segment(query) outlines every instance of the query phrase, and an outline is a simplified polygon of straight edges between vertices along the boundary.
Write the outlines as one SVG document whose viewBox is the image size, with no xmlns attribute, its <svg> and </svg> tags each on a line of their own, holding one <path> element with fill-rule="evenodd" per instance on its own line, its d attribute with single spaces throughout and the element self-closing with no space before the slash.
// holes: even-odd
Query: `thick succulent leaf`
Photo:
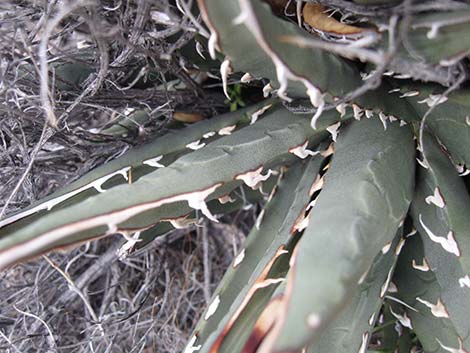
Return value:
<svg viewBox="0 0 470 353">
<path fill-rule="evenodd" d="M 393 280 L 397 287 L 398 291 L 397 295 L 408 307 L 402 307 L 400 311 L 395 314 L 401 317 L 403 321 L 409 323 L 416 334 L 426 353 L 443 353 L 447 352 L 456 353 L 464 353 L 468 350 L 463 350 L 462 343 L 452 322 L 446 315 L 446 310 L 442 305 L 442 288 L 439 284 L 432 270 L 426 270 L 418 269 L 413 264 L 420 264 L 425 255 L 421 236 L 417 233 L 407 239 L 406 244 L 399 259 Z"/>
<path fill-rule="evenodd" d="M 326 175 L 325 185 L 316 204 L 313 208 L 310 222 L 297 247 L 298 255 L 289 273 L 288 281 L 291 291 L 285 310 L 285 315 L 274 350 L 276 352 L 288 352 L 297 351 L 307 344 L 329 324 L 334 316 L 348 300 L 348 295 L 357 285 L 361 277 L 370 266 L 375 256 L 385 245 L 391 241 L 404 218 L 411 200 L 414 172 L 414 146 L 410 129 L 395 122 L 385 131 L 377 119 L 364 119 L 350 124 L 340 133 L 332 164 Z"/>
<path fill-rule="evenodd" d="M 399 85 L 395 82 L 395 87 L 391 93 L 409 102 L 414 108 L 420 121 L 430 108 L 434 106 L 426 121 L 427 125 L 450 153 L 455 164 L 470 166 L 470 119 L 468 114 L 470 106 L 470 90 L 465 88 L 460 89 L 451 93 L 446 97 L 442 96 L 445 90 L 437 85 L 410 83 Z"/>
<path fill-rule="evenodd" d="M 308 118 L 293 114 L 281 107 L 268 111 L 264 119 L 221 138 L 191 153 L 184 155 L 168 167 L 158 169 L 138 179 L 135 183 L 116 186 L 106 192 L 90 197 L 84 201 L 57 211 L 50 215 L 46 214 L 35 222 L 0 238 L 0 268 L 21 260 L 41 253 L 56 247 L 87 240 L 97 236 L 121 232 L 132 232 L 145 229 L 155 224 L 161 219 L 180 217 L 188 213 L 188 208 L 199 209 L 210 218 L 213 217 L 207 212 L 205 201 L 223 196 L 242 182 L 252 186 L 267 178 L 261 174 L 263 170 L 277 163 L 282 163 L 294 157 L 290 150 L 302 145 L 308 140 L 315 145 L 328 134 L 322 129 L 312 130 Z M 332 113 L 325 121 L 333 122 L 337 115 Z"/>
<path fill-rule="evenodd" d="M 441 149 L 435 138 L 426 133 L 423 143 L 423 148 L 427 169 L 419 168 L 419 180 L 411 209 L 411 213 L 416 227 L 422 236 L 425 252 L 425 256 L 417 262 L 417 267 L 432 269 L 441 289 L 440 297 L 448 315 L 458 333 L 462 338 L 465 349 L 470 350 L 470 322 L 466 308 L 470 308 L 470 197 L 463 181 L 460 177 L 447 156 Z"/>
<path fill-rule="evenodd" d="M 470 11 L 458 10 L 460 11 L 431 13 L 418 15 L 413 17 L 407 44 L 411 55 L 415 57 L 418 55 L 427 62 L 433 64 L 440 64 L 444 66 L 448 66 L 468 55 L 470 46 L 469 26 L 470 18 Z"/>
<path fill-rule="evenodd" d="M 365 278 L 350 295 L 351 298 L 345 308 L 339 312 L 336 319 L 330 324 L 320 336 L 318 340 L 313 343 L 308 350 L 309 353 L 326 353 L 330 352 L 341 353 L 362 352 L 367 348 L 375 324 L 380 312 L 381 307 L 391 279 L 399 251 L 402 245 L 402 230 L 400 229 L 393 241 L 384 248 L 376 256 Z"/>
<path fill-rule="evenodd" d="M 13 229 L 20 227 L 27 223 L 40 217 L 64 206 L 68 206 L 117 185 L 134 181 L 158 168 L 168 165 L 181 155 L 192 151 L 188 146 L 197 141 L 201 141 L 198 146 L 224 133 L 230 133 L 230 130 L 251 120 L 251 114 L 275 102 L 268 100 L 256 105 L 233 113 L 225 114 L 215 118 L 192 125 L 184 129 L 172 131 L 148 144 L 132 149 L 114 160 L 91 171 L 76 181 L 52 194 L 34 203 L 25 209 L 10 216 L 0 221 L 0 236 L 11 231 L 4 227 L 24 218 L 27 220 L 18 225 L 13 225 Z"/>
<path fill-rule="evenodd" d="M 266 208 L 259 216 L 257 224 L 250 233 L 240 253 L 235 259 L 233 265 L 229 268 L 214 295 L 214 299 L 219 301 L 217 310 L 208 320 L 202 319 L 195 331 L 198 337 L 197 342 L 202 345 L 201 352 L 240 352 L 254 330 L 251 329 L 271 297 L 274 290 L 279 282 L 274 282 L 268 285 L 269 278 L 284 278 L 289 256 L 289 244 L 293 238 L 294 227 L 299 218 L 304 212 L 310 200 L 309 190 L 319 171 L 323 160 L 322 156 L 317 156 L 306 163 L 297 163 L 290 168 L 283 177 L 279 185 L 273 190 Z M 276 265 L 279 261 L 283 261 L 284 265 Z"/>
<path fill-rule="evenodd" d="M 199 0 L 199 6 L 204 19 L 212 34 L 212 41 L 227 57 L 227 62 L 234 71 L 248 72 L 255 77 L 269 78 L 275 88 L 279 88 L 278 93 L 281 97 L 289 84 L 288 95 L 294 97 L 308 97 L 314 106 L 321 106 L 324 100 L 332 101 L 334 97 L 340 97 L 363 85 L 359 72 L 345 60 L 323 50 L 302 47 L 287 38 L 300 38 L 308 40 L 313 36 L 293 23 L 274 17 L 269 6 L 261 1 L 252 1 L 242 0 L 225 3 L 214 0 Z M 389 87 L 385 84 L 374 92 L 368 92 L 356 100 L 357 108 L 401 117 L 405 120 L 410 121 L 415 119 L 415 114 L 411 107 L 388 94 Z"/>
</svg>

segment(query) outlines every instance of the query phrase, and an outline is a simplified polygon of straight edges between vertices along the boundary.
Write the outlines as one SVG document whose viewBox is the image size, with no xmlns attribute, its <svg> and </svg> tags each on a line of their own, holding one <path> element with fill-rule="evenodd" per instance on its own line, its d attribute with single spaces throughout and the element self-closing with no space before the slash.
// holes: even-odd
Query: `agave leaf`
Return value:
<svg viewBox="0 0 470 353">
<path fill-rule="evenodd" d="M 208 320 L 202 319 L 195 331 L 198 337 L 197 341 L 202 345 L 201 352 L 234 352 L 241 351 L 252 331 L 252 327 L 272 295 L 277 283 L 273 283 L 263 288 L 263 283 L 269 278 L 279 279 L 285 277 L 286 265 L 289 258 L 289 243 L 293 240 L 294 225 L 298 221 L 299 215 L 304 213 L 310 199 L 309 190 L 321 166 L 323 157 L 317 156 L 306 163 L 297 163 L 288 170 L 278 186 L 274 188 L 269 201 L 239 254 L 227 272 L 215 293 L 214 297 L 220 300 L 217 310 Z"/>
<path fill-rule="evenodd" d="M 330 324 L 320 336 L 318 340 L 312 344 L 308 350 L 309 353 L 321 353 L 332 352 L 339 353 L 362 352 L 367 348 L 376 321 L 378 317 L 383 303 L 384 297 L 390 283 L 397 258 L 403 242 L 401 227 L 393 241 L 384 248 L 375 258 L 367 275 L 361 284 L 358 285 L 352 293 L 347 305 L 338 315 L 336 319 Z"/>
<path fill-rule="evenodd" d="M 432 270 L 441 289 L 440 297 L 445 308 L 446 314 L 452 322 L 463 342 L 465 349 L 470 350 L 470 322 L 468 318 L 468 311 L 461 308 L 470 308 L 470 213 L 468 207 L 470 203 L 470 198 L 464 183 L 448 158 L 441 149 L 436 139 L 429 134 L 425 134 L 423 144 L 423 152 L 428 169 L 420 168 L 419 173 L 419 180 L 411 209 L 411 213 L 416 227 L 422 236 L 424 247 L 425 256 L 416 263 L 418 267 Z"/>
<path fill-rule="evenodd" d="M 391 124 L 385 133 L 380 122 L 375 119 L 364 119 L 347 126 L 340 134 L 332 164 L 326 175 L 325 185 L 313 210 L 310 222 L 297 247 L 298 253 L 289 273 L 288 284 L 291 288 L 284 311 L 284 317 L 279 328 L 279 335 L 273 351 L 278 352 L 289 352 L 298 350 L 310 342 L 324 330 L 348 299 L 348 294 L 353 291 L 363 274 L 370 266 L 375 256 L 386 244 L 392 240 L 404 217 L 411 201 L 414 171 L 414 150 L 411 131 L 405 126 L 400 128 L 397 122 Z"/>
<path fill-rule="evenodd" d="M 424 271 L 414 268 L 413 264 L 422 261 L 424 253 L 422 238 L 418 233 L 408 238 L 405 246 L 398 262 L 395 276 L 393 280 L 398 289 L 397 296 L 408 306 L 403 308 L 396 314 L 406 318 L 411 324 L 413 330 L 416 334 L 422 345 L 425 352 L 434 353 L 443 353 L 447 352 L 456 353 L 464 353 L 461 340 L 453 324 L 453 322 L 443 315 L 442 307 L 431 305 L 440 303 L 440 299 L 442 295 L 442 288 L 439 284 L 432 270 Z"/>
<path fill-rule="evenodd" d="M 402 324 L 401 321 L 406 325 L 408 324 L 407 317 L 401 315 L 397 317 L 397 313 L 403 312 L 402 310 L 397 302 L 396 302 L 390 300 L 385 302 L 383 309 L 378 321 L 378 325 L 380 338 L 376 341 L 380 342 L 376 350 L 388 353 L 409 353 L 411 350 L 413 345 L 410 328 Z"/>
<path fill-rule="evenodd" d="M 470 90 L 465 88 L 460 89 L 451 93 L 448 97 L 444 97 L 442 88 L 435 85 L 427 85 L 409 84 L 402 87 L 401 90 L 396 89 L 394 94 L 402 96 L 412 94 L 416 94 L 405 98 L 413 105 L 421 119 L 433 104 L 434 107 L 427 119 L 427 124 L 433 132 L 444 145 L 451 155 L 454 163 L 458 164 L 470 166 L 470 120 L 468 112 L 470 107 Z"/>
<path fill-rule="evenodd" d="M 138 179 L 135 183 L 116 186 L 106 192 L 90 197 L 84 201 L 43 216 L 35 222 L 0 238 L 0 268 L 21 260 L 44 252 L 56 247 L 88 240 L 97 236 L 121 232 L 133 232 L 146 229 L 164 218 L 180 217 L 188 213 L 187 207 L 200 210 L 212 219 L 206 207 L 205 201 L 225 195 L 243 181 L 251 186 L 267 178 L 262 171 L 278 163 L 283 163 L 295 156 L 288 150 L 302 145 L 306 141 L 316 144 L 326 137 L 327 133 L 323 129 L 311 130 L 309 119 L 280 108 L 266 112 L 266 117 L 260 121 L 219 139 L 198 150 L 183 156 L 166 168 L 160 168 Z M 325 121 L 334 121 L 336 114 L 332 113 Z"/>
<path fill-rule="evenodd" d="M 251 120 L 251 115 L 260 109 L 275 102 L 269 100 L 234 113 L 224 114 L 218 117 L 192 125 L 179 131 L 172 131 L 150 143 L 133 149 L 110 162 L 91 171 L 76 181 L 48 196 L 34 203 L 30 206 L 0 221 L 0 234 L 8 233 L 13 229 L 17 229 L 25 224 L 37 219 L 45 214 L 81 201 L 113 186 L 134 181 L 158 168 L 168 165 L 181 155 L 193 151 L 186 146 L 199 140 L 207 141 L 206 134 L 213 134 L 209 138 L 220 137 L 220 131 L 229 127 L 237 127 Z M 21 224 L 15 224 L 11 227 L 5 226 L 16 222 Z M 25 217 L 25 222 L 17 222 Z"/>
<path fill-rule="evenodd" d="M 427 62 L 431 64 L 440 64 L 444 66 L 448 66 L 455 63 L 469 54 L 470 40 L 468 29 L 470 11 L 460 10 L 455 11 L 421 14 L 413 17 L 408 40 L 408 49 L 413 57 L 419 56 Z"/>
</svg>

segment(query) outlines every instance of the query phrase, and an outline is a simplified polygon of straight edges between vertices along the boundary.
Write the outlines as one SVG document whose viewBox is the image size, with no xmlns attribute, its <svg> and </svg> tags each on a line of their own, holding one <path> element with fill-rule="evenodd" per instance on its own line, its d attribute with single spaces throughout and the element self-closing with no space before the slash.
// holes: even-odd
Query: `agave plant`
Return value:
<svg viewBox="0 0 470 353">
<path fill-rule="evenodd" d="M 226 93 L 230 75 L 244 83 L 263 79 L 266 99 L 255 105 L 176 130 L 143 147 L 137 148 L 88 174 L 67 187 L 0 221 L 0 269 L 50 251 L 119 232 L 128 239 L 121 255 L 174 227 L 183 227 L 203 216 L 218 223 L 218 216 L 243 206 L 248 193 L 252 202 L 265 199 L 265 205 L 245 243 L 220 284 L 185 349 L 185 353 L 246 352 L 321 352 L 412 351 L 464 353 L 470 351 L 470 201 L 466 166 L 470 166 L 470 90 L 463 88 L 468 50 L 470 9 L 464 2 L 450 1 L 437 6 L 434 1 L 332 1 L 281 3 L 280 17 L 276 1 L 242 0 L 232 1 L 198 0 L 199 11 L 207 27 L 207 54 L 220 61 L 220 73 Z"/>
</svg>

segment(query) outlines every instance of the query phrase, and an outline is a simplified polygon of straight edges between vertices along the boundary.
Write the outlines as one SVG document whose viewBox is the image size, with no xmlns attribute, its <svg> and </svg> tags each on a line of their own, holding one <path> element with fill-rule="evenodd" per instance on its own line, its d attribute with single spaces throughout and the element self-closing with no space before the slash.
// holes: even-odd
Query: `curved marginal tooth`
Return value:
<svg viewBox="0 0 470 353">
<path fill-rule="evenodd" d="M 364 110 L 362 108 L 355 104 L 352 104 L 353 111 L 353 115 L 356 120 L 360 120 L 364 113 Z"/>
<path fill-rule="evenodd" d="M 234 260 L 233 265 L 234 268 L 238 266 L 243 260 L 245 256 L 245 249 L 242 249 L 240 253 L 236 256 Z"/>
<path fill-rule="evenodd" d="M 345 103 L 339 103 L 341 104 L 337 104 L 335 108 L 338 112 L 339 113 L 341 118 L 345 116 L 346 112 L 346 110 L 347 104 Z"/>
<path fill-rule="evenodd" d="M 203 141 L 202 143 L 200 139 L 186 145 L 186 147 L 193 150 L 196 150 L 200 149 L 205 146 L 205 144 Z"/>
<path fill-rule="evenodd" d="M 227 83 L 228 77 L 233 71 L 230 60 L 229 59 L 225 59 L 222 63 L 220 67 L 220 71 L 222 80 L 223 87 L 223 91 L 227 99 L 231 100 L 227 90 Z"/>
<path fill-rule="evenodd" d="M 391 306 L 390 308 L 389 306 L 391 314 L 397 319 L 398 319 L 402 326 L 412 329 L 413 329 L 410 318 L 408 317 L 406 311 L 403 316 L 399 314 L 394 312 Z"/>
<path fill-rule="evenodd" d="M 366 109 L 365 112 L 366 118 L 372 118 L 374 113 L 373 110 Z"/>
<path fill-rule="evenodd" d="M 341 124 L 340 120 L 339 122 L 335 123 L 336 124 L 331 125 L 326 129 L 331 135 L 334 142 L 336 142 L 337 136 L 338 136 L 339 128 Z"/>
<path fill-rule="evenodd" d="M 161 155 L 144 161 L 142 163 L 151 167 L 160 168 L 166 167 L 162 164 L 158 162 L 164 157 Z"/>
<path fill-rule="evenodd" d="M 369 332 L 364 332 L 362 335 L 362 341 L 359 349 L 357 353 L 365 353 L 367 352 L 367 348 L 369 339 Z"/>
<path fill-rule="evenodd" d="M 459 284 L 461 288 L 465 287 L 470 288 L 470 276 L 468 275 L 465 276 L 458 279 L 459 283 Z"/>
<path fill-rule="evenodd" d="M 265 106 L 253 113 L 252 112 L 251 118 L 250 125 L 255 123 L 261 115 L 265 113 L 268 109 L 272 107 L 272 104 L 269 104 Z"/>
<path fill-rule="evenodd" d="M 307 150 L 308 142 L 309 141 L 304 141 L 306 142 L 301 145 L 297 146 L 288 150 L 290 151 L 288 152 L 292 153 L 298 157 L 302 159 L 304 159 L 308 157 L 309 156 L 314 156 L 320 153 L 321 152 L 316 151 L 312 151 L 308 149 Z"/>
<path fill-rule="evenodd" d="M 431 107 L 445 102 L 449 99 L 445 96 L 440 94 L 434 94 L 436 95 L 431 94 L 429 97 L 420 101 L 417 102 L 420 104 L 426 103 L 429 107 Z"/>
<path fill-rule="evenodd" d="M 232 125 L 225 127 L 219 130 L 218 133 L 218 134 L 222 136 L 223 135 L 229 135 L 236 129 L 236 125 Z"/>
<path fill-rule="evenodd" d="M 206 59 L 203 53 L 204 49 L 202 45 L 199 41 L 196 41 L 196 52 L 204 59 Z"/>
<path fill-rule="evenodd" d="M 388 117 L 382 112 L 379 112 L 379 117 L 384 127 L 384 130 L 386 130 L 387 126 L 387 121 Z"/>
<path fill-rule="evenodd" d="M 271 83 L 269 83 L 264 86 L 262 92 L 263 90 L 263 97 L 266 98 L 267 98 L 272 91 L 273 91 L 273 87 L 272 87 Z"/>
<path fill-rule="evenodd" d="M 259 185 L 262 181 L 266 181 L 271 175 L 273 170 L 269 169 L 266 175 L 262 175 L 263 166 L 262 168 L 262 166 L 258 168 L 258 169 L 241 174 L 237 175 L 234 180 L 241 180 L 248 186 L 253 189 L 257 189 Z"/>
<path fill-rule="evenodd" d="M 253 79 L 252 75 L 251 74 L 247 72 L 248 73 L 246 73 L 241 77 L 240 82 L 243 83 L 248 83 L 252 81 Z"/>
</svg>

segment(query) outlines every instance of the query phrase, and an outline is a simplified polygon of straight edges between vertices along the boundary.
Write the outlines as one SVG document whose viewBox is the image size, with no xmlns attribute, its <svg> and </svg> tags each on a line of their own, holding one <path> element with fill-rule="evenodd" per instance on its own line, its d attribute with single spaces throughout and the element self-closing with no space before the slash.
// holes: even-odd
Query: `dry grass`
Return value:
<svg viewBox="0 0 470 353">
<path fill-rule="evenodd" d="M 0 217 L 24 207 L 109 160 L 165 131 L 175 110 L 188 110 L 208 116 L 225 109 L 222 96 L 213 93 L 208 97 L 189 58 L 182 54 L 181 48 L 192 46 L 198 25 L 195 19 L 179 10 L 173 0 L 131 0 L 71 1 L 7 0 L 0 3 Z M 116 252 L 125 240 L 117 236 L 90 243 L 65 253 L 55 253 L 19 266 L 0 274 L 0 352 L 180 352 L 210 296 L 247 232 L 245 225 L 252 224 L 253 212 L 238 213 L 236 226 L 228 217 L 225 225 L 211 225 L 202 232 L 200 228 L 171 232 L 159 238 L 144 249 L 121 261 Z M 95 133 L 113 125 L 117 120 L 128 127 L 126 131 L 107 135 Z M 148 119 L 136 122 L 125 112 L 130 108 L 147 111 Z M 70 68 L 79 69 L 77 80 Z M 175 85 L 182 88 L 177 91 L 170 88 Z"/>
</svg>

